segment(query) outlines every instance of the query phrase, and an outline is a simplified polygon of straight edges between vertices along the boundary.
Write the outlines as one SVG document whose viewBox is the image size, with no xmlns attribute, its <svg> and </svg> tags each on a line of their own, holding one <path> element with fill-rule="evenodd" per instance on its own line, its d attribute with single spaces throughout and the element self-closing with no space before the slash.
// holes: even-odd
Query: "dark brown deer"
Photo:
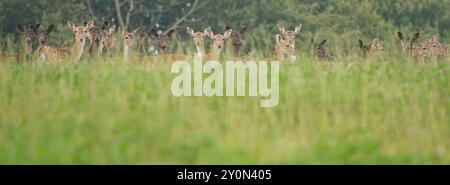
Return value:
<svg viewBox="0 0 450 185">
<path fill-rule="evenodd" d="M 174 33 L 175 32 L 174 28 L 166 32 L 168 33 L 163 33 L 159 34 L 157 30 L 154 28 L 150 28 L 150 29 L 147 34 L 149 35 L 151 39 L 155 42 L 155 45 L 154 45 L 157 49 L 158 55 L 162 55 L 166 53 L 168 48 L 170 39 Z"/>
<path fill-rule="evenodd" d="M 245 34 L 247 31 L 247 27 L 243 27 L 239 32 L 234 32 L 234 30 L 231 34 L 231 38 L 230 36 L 232 43 L 233 49 L 233 53 L 235 57 L 240 57 L 240 52 L 242 47 L 244 43 L 245 38 Z M 226 26 L 225 30 L 233 30 L 228 26 Z"/>
<path fill-rule="evenodd" d="M 20 34 L 21 32 L 21 38 L 23 46 L 24 51 L 27 56 L 31 56 L 33 52 L 32 41 L 32 40 L 36 35 L 36 34 L 39 30 L 40 24 L 32 25 L 31 25 L 28 27 L 18 24 L 17 26 L 17 30 Z"/>
<path fill-rule="evenodd" d="M 330 56 L 328 52 L 328 47 L 327 49 L 326 44 L 327 40 L 326 39 L 322 41 L 319 43 L 314 43 L 314 39 L 311 39 L 311 41 L 314 45 L 314 56 L 319 59 L 323 60 L 325 59 L 329 59 Z"/>
</svg>

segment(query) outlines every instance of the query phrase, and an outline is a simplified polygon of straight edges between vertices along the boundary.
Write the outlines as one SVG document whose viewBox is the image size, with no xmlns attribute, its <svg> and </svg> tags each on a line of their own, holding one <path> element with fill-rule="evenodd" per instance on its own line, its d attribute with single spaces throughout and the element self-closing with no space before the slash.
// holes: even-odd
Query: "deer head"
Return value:
<svg viewBox="0 0 450 185">
<path fill-rule="evenodd" d="M 69 21 L 68 22 L 68 26 L 73 32 L 75 36 L 75 41 L 78 42 L 84 42 L 89 35 L 89 30 L 91 30 L 94 26 L 94 21 L 86 22 L 85 21 L 84 26 L 76 26 L 73 22 Z"/>
<path fill-rule="evenodd" d="M 201 56 L 205 56 L 206 54 L 204 46 L 204 39 L 207 34 L 207 30 L 206 28 L 204 32 L 195 32 L 191 27 L 187 27 L 187 32 L 191 35 L 197 49 L 197 55 Z"/>
<path fill-rule="evenodd" d="M 327 56 L 328 54 L 326 45 L 325 45 L 327 41 L 326 39 L 322 41 L 320 43 L 316 43 L 315 44 L 313 39 L 312 38 L 312 43 L 314 43 L 314 53 L 315 56 L 321 59 L 327 58 Z"/>
<path fill-rule="evenodd" d="M 127 32 L 126 30 L 120 29 L 119 28 L 119 33 L 120 33 L 124 41 L 124 47 L 133 47 L 136 43 L 136 33 L 138 32 L 139 28 L 137 28 L 131 32 Z"/>
<path fill-rule="evenodd" d="M 74 56 L 75 56 L 75 60 L 77 61 L 81 59 L 84 49 L 85 42 L 89 34 L 89 30 L 93 28 L 94 24 L 94 21 L 86 22 L 85 21 L 84 26 L 76 26 L 73 22 L 69 21 L 68 20 L 67 26 L 73 31 L 75 39 L 75 42 L 72 48 L 71 54 Z"/>
<path fill-rule="evenodd" d="M 441 43 L 440 43 L 438 38 L 433 37 L 428 40 L 428 45 L 433 55 L 438 56 L 444 56 L 446 52 L 444 48 L 442 47 Z"/>
<path fill-rule="evenodd" d="M 173 29 L 170 30 L 166 33 L 159 34 L 157 30 L 154 28 L 150 28 L 147 34 L 151 37 L 150 38 L 156 42 L 155 45 L 158 50 L 158 54 L 162 54 L 166 53 L 166 51 L 169 45 L 169 41 L 175 31 L 174 29 Z"/>
<path fill-rule="evenodd" d="M 224 34 L 216 34 L 212 31 L 211 27 L 208 27 L 205 31 L 207 36 L 213 41 L 212 43 L 212 47 L 210 53 L 210 58 L 216 60 L 219 58 L 221 52 L 224 45 L 225 39 L 227 39 L 231 36 L 232 30 L 232 29 L 225 30 Z"/>
<path fill-rule="evenodd" d="M 279 60 L 283 60 L 287 57 L 285 56 L 294 56 L 295 50 L 295 49 L 291 47 L 288 41 L 284 39 L 283 38 L 280 34 L 276 34 L 276 43 L 274 49 L 274 57 Z"/>
<path fill-rule="evenodd" d="M 245 36 L 246 31 L 247 33 L 247 27 L 243 27 L 239 32 L 232 32 L 231 35 L 231 39 L 233 47 L 233 50 L 235 55 L 239 55 L 240 51 L 240 49 L 242 46 L 244 42 Z M 225 30 L 230 30 L 232 29 L 228 26 L 226 26 Z"/>
<path fill-rule="evenodd" d="M 49 34 L 54 30 L 54 24 L 50 24 L 46 30 L 39 30 L 34 34 L 37 34 L 38 40 L 38 41 L 41 47 L 42 46 L 47 45 L 48 43 Z"/>
<path fill-rule="evenodd" d="M 296 35 L 300 32 L 302 28 L 302 24 L 299 24 L 299 25 L 295 27 L 293 31 L 286 31 L 285 27 L 281 26 L 283 25 L 278 24 L 277 26 L 279 31 L 287 42 L 289 42 L 290 46 L 293 48 L 295 48 L 295 43 Z"/>
<path fill-rule="evenodd" d="M 109 28 L 110 29 L 105 30 L 102 32 L 101 45 L 100 51 L 101 53 L 104 48 L 110 48 L 113 44 L 114 46 L 114 36 L 113 36 L 116 30 L 116 25 L 114 25 Z"/>
<path fill-rule="evenodd" d="M 410 54 L 411 56 L 414 46 L 415 48 L 418 43 L 418 40 L 420 36 L 420 33 L 418 32 L 413 35 L 413 37 L 407 37 L 401 32 L 399 32 L 397 33 L 400 40 L 401 45 L 402 49 L 403 54 L 404 53 L 407 51 L 409 56 Z"/>
<path fill-rule="evenodd" d="M 360 48 L 366 56 L 371 57 L 380 51 L 383 51 L 384 49 L 383 47 L 377 38 L 376 38 L 368 45 L 364 45 L 363 41 L 361 40 L 359 40 L 359 46 Z"/>
</svg>

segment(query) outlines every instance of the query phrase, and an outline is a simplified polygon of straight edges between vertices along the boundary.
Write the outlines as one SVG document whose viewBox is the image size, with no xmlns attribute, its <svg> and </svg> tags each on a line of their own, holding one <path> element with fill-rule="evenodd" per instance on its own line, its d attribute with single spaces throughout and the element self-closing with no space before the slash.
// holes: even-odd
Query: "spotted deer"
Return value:
<svg viewBox="0 0 450 185">
<path fill-rule="evenodd" d="M 207 55 L 204 44 L 204 39 L 207 34 L 207 29 L 204 30 L 204 32 L 195 32 L 191 27 L 187 27 L 187 32 L 191 35 L 193 40 L 196 47 L 196 55 L 200 57 L 207 57 Z"/>
<path fill-rule="evenodd" d="M 294 52 L 295 51 L 296 37 L 296 36 L 302 29 L 302 24 L 299 24 L 299 25 L 295 27 L 293 31 L 286 31 L 285 27 L 284 27 L 280 24 L 277 25 L 279 32 L 280 32 L 287 43 L 289 48 L 290 46 Z M 290 61 L 295 61 L 296 59 L 296 53 L 291 51 L 288 57 L 292 60 Z"/>
<path fill-rule="evenodd" d="M 425 57 L 428 57 L 429 61 L 429 63 L 433 63 L 434 58 L 443 57 L 445 57 L 446 53 L 445 49 L 443 48 L 438 39 L 434 38 L 428 38 L 421 42 L 420 42 L 415 50 L 416 58 L 416 62 L 419 63 L 425 62 Z"/>
<path fill-rule="evenodd" d="M 33 48 L 32 43 L 33 39 L 38 31 L 41 24 L 31 25 L 28 27 L 18 24 L 17 26 L 17 30 L 20 34 L 21 32 L 21 38 L 24 51 L 26 55 L 27 56 L 31 56 L 33 53 Z"/>
<path fill-rule="evenodd" d="M 240 57 L 241 54 L 240 53 L 242 47 L 244 43 L 245 38 L 245 34 L 247 31 L 248 30 L 247 27 L 243 27 L 239 32 L 234 32 L 234 30 L 231 34 L 231 38 L 230 36 L 232 43 L 233 49 L 233 53 L 235 57 Z M 226 30 L 231 30 L 231 27 L 227 26 L 226 25 Z"/>
<path fill-rule="evenodd" d="M 130 63 L 130 52 L 131 48 L 135 46 L 137 42 L 137 33 L 139 29 L 140 28 L 137 28 L 131 32 L 129 32 L 123 29 L 119 28 L 119 32 L 122 37 L 123 41 L 123 48 L 124 46 L 123 55 L 124 59 L 123 57 L 125 63 Z"/>
<path fill-rule="evenodd" d="M 402 52 L 405 55 L 412 56 L 414 48 L 417 47 L 418 43 L 418 40 L 420 36 L 420 33 L 418 32 L 413 35 L 413 37 L 407 37 L 401 32 L 397 32 L 398 36 L 400 40 Z"/>
<path fill-rule="evenodd" d="M 291 47 L 291 46 L 287 40 L 283 39 L 283 38 L 280 34 L 276 34 L 276 36 L 275 40 L 276 40 L 274 49 L 273 58 L 279 61 L 284 61 L 287 57 L 291 56 L 295 53 L 295 49 Z"/>
<path fill-rule="evenodd" d="M 365 45 L 362 40 L 359 40 L 359 46 L 361 50 L 362 50 L 365 57 L 369 60 L 371 60 L 377 57 L 377 55 L 381 52 L 379 51 L 384 51 L 384 49 L 383 47 L 377 38 L 375 38 L 369 45 Z"/>
<path fill-rule="evenodd" d="M 88 30 L 88 34 L 87 37 L 89 41 L 89 52 L 91 56 L 95 56 L 100 54 L 100 47 L 102 39 L 104 35 L 105 30 L 107 29 L 109 25 L 109 21 L 105 21 L 101 26 L 95 26 L 95 25 Z"/>
<path fill-rule="evenodd" d="M 114 34 L 116 30 L 116 25 L 114 25 L 109 28 L 110 29 L 105 30 L 102 32 L 102 36 L 99 47 L 98 55 L 100 56 L 104 54 L 105 53 L 111 52 L 116 46 L 114 35 Z"/>
<path fill-rule="evenodd" d="M 47 45 L 48 35 L 53 29 L 53 25 L 49 26 L 46 31 L 39 31 L 39 38 L 41 46 L 36 50 L 39 56 L 42 61 L 50 60 L 57 61 L 62 59 L 66 59 L 69 57 L 76 62 L 80 60 L 83 54 L 84 48 L 85 43 L 88 35 L 88 31 L 94 26 L 94 21 L 86 22 L 85 21 L 84 26 L 77 26 L 72 22 L 68 20 L 67 26 L 73 31 L 74 35 L 74 42 L 72 46 L 68 47 L 58 48 Z"/>
<path fill-rule="evenodd" d="M 230 38 L 232 31 L 232 29 L 226 29 L 224 33 L 225 34 L 216 34 L 212 31 L 211 27 L 208 27 L 205 31 L 207 36 L 213 41 L 212 44 L 209 55 L 209 59 L 212 60 L 219 60 L 220 55 L 224 46 L 224 43 L 226 39 Z"/>
</svg>

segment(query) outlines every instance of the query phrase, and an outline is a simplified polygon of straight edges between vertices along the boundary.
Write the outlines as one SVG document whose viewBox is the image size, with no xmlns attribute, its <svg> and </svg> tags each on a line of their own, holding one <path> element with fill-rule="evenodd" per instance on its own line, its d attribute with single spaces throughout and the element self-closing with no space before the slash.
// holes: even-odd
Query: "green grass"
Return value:
<svg viewBox="0 0 450 185">
<path fill-rule="evenodd" d="M 5 61 L 0 64 L 0 164 L 450 164 L 450 63 L 442 62 L 435 66 L 426 65 L 420 66 L 394 58 L 383 62 L 343 62 L 321 63 L 308 59 L 301 59 L 294 65 L 281 65 L 280 103 L 274 108 L 261 108 L 257 97 L 174 97 L 170 91 L 171 81 L 176 75 L 170 73 L 170 64 L 157 64 L 152 67 L 136 64 L 127 65 L 118 63 L 44 64 L 14 64 Z"/>
</svg>

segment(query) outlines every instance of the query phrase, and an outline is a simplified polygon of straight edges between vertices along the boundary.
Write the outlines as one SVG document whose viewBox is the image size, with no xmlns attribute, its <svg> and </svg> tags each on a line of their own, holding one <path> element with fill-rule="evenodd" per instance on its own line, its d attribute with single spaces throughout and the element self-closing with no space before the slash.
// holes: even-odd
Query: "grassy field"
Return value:
<svg viewBox="0 0 450 185">
<path fill-rule="evenodd" d="M 450 164 L 450 63 L 442 62 L 434 66 L 427 65 L 417 66 L 413 63 L 397 59 L 388 59 L 383 62 L 342 62 L 324 63 L 304 58 L 291 65 L 282 65 L 280 73 L 280 102 L 276 108 L 261 108 L 259 98 L 250 97 L 174 97 L 170 90 L 171 82 L 176 75 L 170 73 L 170 64 L 156 64 L 152 67 L 138 64 L 103 63 L 99 62 L 75 64 L 14 64 L 5 61 L 0 64 L 0 164 L 255 164 Z"/>
</svg>

